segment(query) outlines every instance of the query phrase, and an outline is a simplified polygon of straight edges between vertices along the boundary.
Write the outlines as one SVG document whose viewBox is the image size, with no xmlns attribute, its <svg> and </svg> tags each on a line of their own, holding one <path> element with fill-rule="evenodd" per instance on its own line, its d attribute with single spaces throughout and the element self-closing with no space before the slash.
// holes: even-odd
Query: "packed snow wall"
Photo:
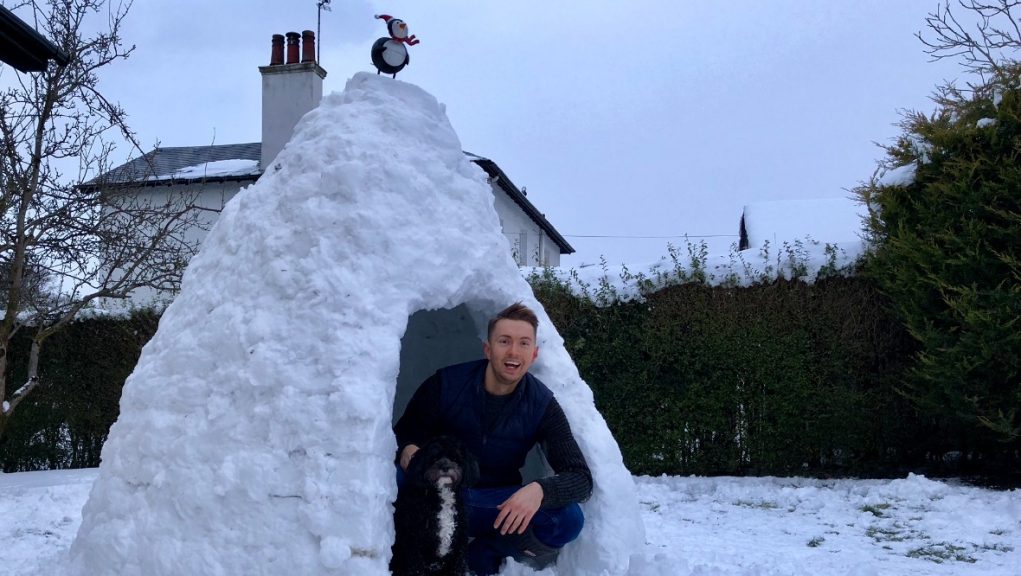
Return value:
<svg viewBox="0 0 1021 576">
<path fill-rule="evenodd" d="M 372 576 L 386 574 L 393 534 L 392 503 L 396 495 L 393 461 L 396 446 L 391 427 L 403 335 L 416 311 L 461 309 L 477 326 L 510 302 L 523 301 L 539 314 L 539 358 L 532 371 L 557 394 L 593 472 L 595 492 L 583 507 L 588 521 L 580 539 L 566 547 L 555 570 L 561 575 L 623 575 L 631 552 L 645 545 L 634 486 L 617 447 L 554 327 L 517 269 L 499 225 L 486 175 L 466 158 L 441 104 L 418 87 L 362 72 L 349 80 L 344 93 L 330 95 L 299 123 L 294 137 L 257 183 L 239 193 L 225 209 L 185 274 L 181 293 L 169 308 L 124 389 L 119 420 L 113 426 L 70 558 L 72 573 L 82 576 L 257 575 L 291 574 Z"/>
</svg>

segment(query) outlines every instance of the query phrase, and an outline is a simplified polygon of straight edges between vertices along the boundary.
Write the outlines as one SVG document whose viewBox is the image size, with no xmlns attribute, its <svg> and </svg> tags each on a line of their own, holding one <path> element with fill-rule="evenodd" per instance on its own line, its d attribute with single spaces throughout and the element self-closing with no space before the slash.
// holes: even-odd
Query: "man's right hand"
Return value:
<svg viewBox="0 0 1021 576">
<path fill-rule="evenodd" d="M 411 444 L 407 444 L 401 453 L 399 462 L 402 470 L 407 471 L 408 466 L 411 460 L 414 455 L 419 449 L 418 445 Z"/>
</svg>

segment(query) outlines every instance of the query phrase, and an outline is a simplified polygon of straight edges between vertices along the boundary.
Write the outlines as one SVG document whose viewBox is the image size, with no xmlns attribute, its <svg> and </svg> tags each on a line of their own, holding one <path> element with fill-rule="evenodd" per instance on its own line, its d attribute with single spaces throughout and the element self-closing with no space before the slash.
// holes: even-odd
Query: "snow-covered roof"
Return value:
<svg viewBox="0 0 1021 576">
<path fill-rule="evenodd" d="M 261 173 L 257 160 L 229 159 L 217 161 L 205 162 L 184 168 L 176 171 L 168 176 L 177 179 L 193 179 L 200 178 L 205 179 L 219 177 L 256 175 Z"/>
<path fill-rule="evenodd" d="M 92 184 L 103 185 L 117 184 L 137 186 L 148 185 L 183 184 L 206 181 L 255 181 L 261 174 L 258 164 L 261 156 L 261 142 L 239 144 L 171 147 L 159 147 L 135 159 L 113 169 L 94 180 Z"/>
<path fill-rule="evenodd" d="M 808 239 L 823 243 L 853 242 L 861 240 L 863 233 L 863 219 L 866 214 L 866 208 L 853 198 L 816 198 L 754 203 L 744 206 L 741 222 L 741 246 L 759 250 L 767 240 L 774 248 L 786 242 L 791 243 Z"/>
<path fill-rule="evenodd" d="M 92 182 L 97 185 L 155 186 L 159 185 L 233 181 L 256 181 L 262 173 L 259 165 L 261 156 L 261 142 L 240 144 L 174 147 L 161 147 L 109 171 Z M 509 197 L 558 245 L 561 254 L 573 254 L 575 250 L 493 160 L 468 152 L 463 152 L 468 159 L 480 166 Z"/>
</svg>

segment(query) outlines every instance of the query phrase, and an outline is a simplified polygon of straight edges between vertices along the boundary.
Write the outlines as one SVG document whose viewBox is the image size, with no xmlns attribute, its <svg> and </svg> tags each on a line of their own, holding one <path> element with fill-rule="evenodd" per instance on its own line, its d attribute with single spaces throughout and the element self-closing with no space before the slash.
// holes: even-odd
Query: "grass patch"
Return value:
<svg viewBox="0 0 1021 576">
<path fill-rule="evenodd" d="M 868 512 L 872 514 L 877 517 L 882 518 L 886 517 L 884 511 L 892 507 L 892 505 L 888 503 L 882 503 L 874 505 L 866 505 L 859 508 L 860 511 L 864 512 Z"/>
<path fill-rule="evenodd" d="M 900 542 L 908 540 L 909 536 L 903 530 L 898 527 L 890 528 L 875 526 L 871 526 L 866 530 L 865 534 L 877 542 Z"/>
<path fill-rule="evenodd" d="M 940 564 L 947 561 L 954 561 L 970 563 L 975 563 L 976 559 L 965 552 L 965 548 L 945 542 L 941 542 L 912 550 L 907 553 L 908 557 L 928 560 Z"/>
<path fill-rule="evenodd" d="M 767 510 L 771 510 L 779 508 L 778 504 L 768 501 L 755 502 L 753 501 L 745 501 L 741 500 L 734 503 L 736 506 L 748 508 L 754 508 Z"/>
<path fill-rule="evenodd" d="M 998 543 L 993 544 L 988 544 L 976 545 L 977 550 L 998 552 L 1003 553 L 1008 553 L 1013 551 L 1014 547 L 1009 545 Z"/>
<path fill-rule="evenodd" d="M 807 544 L 808 547 L 816 548 L 821 546 L 825 542 L 825 538 L 821 537 L 822 536 L 818 536 L 811 539 Z"/>
</svg>

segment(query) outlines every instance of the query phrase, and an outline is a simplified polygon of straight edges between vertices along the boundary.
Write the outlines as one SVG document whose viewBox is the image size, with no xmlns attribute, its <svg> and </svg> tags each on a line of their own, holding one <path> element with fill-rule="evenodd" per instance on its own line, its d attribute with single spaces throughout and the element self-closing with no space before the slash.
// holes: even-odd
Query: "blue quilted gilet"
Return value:
<svg viewBox="0 0 1021 576">
<path fill-rule="evenodd" d="M 457 437 L 478 460 L 480 472 L 479 488 L 520 485 L 522 480 L 520 471 L 531 448 L 535 445 L 538 427 L 553 394 L 541 381 L 529 374 L 524 377 L 511 395 L 505 409 L 490 430 L 483 430 L 482 418 L 485 401 L 484 376 L 489 360 L 480 360 L 447 367 L 439 371 L 442 383 L 439 419 L 446 433 Z"/>
</svg>

